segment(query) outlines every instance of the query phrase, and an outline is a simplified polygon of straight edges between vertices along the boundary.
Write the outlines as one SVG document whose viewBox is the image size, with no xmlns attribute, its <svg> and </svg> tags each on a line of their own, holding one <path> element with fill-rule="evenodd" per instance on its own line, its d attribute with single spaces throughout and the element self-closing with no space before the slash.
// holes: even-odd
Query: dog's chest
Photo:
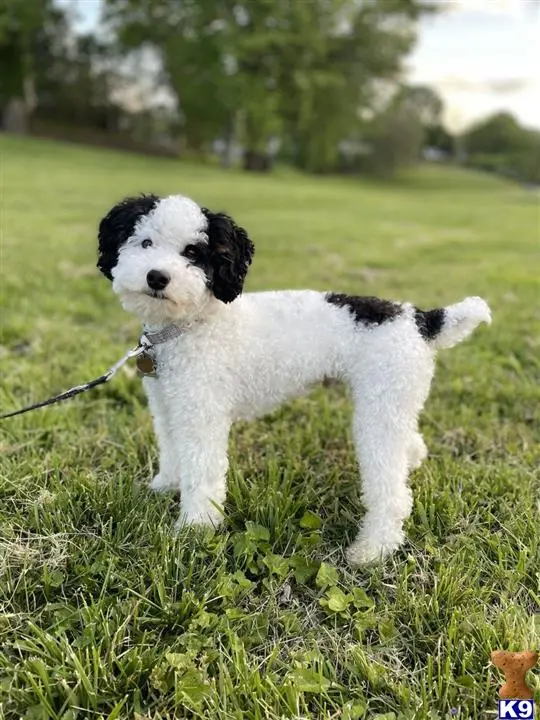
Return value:
<svg viewBox="0 0 540 720">
<path fill-rule="evenodd" d="M 144 367 L 142 371 L 153 376 L 158 379 L 162 379 L 166 381 L 180 373 L 188 372 L 193 363 L 197 354 L 192 347 L 193 344 L 179 338 L 157 346 L 154 346 L 149 353 L 142 356 L 143 365 Z"/>
</svg>

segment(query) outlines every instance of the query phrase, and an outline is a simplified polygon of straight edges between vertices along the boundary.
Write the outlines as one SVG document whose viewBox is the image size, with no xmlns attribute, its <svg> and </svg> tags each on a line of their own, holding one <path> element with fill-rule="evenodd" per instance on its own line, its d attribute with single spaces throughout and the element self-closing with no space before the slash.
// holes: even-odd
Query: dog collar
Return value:
<svg viewBox="0 0 540 720">
<path fill-rule="evenodd" d="M 186 328 L 171 324 L 158 331 L 151 332 L 146 330 L 141 337 L 139 343 L 144 349 L 137 357 L 136 362 L 137 368 L 141 376 L 152 377 L 157 377 L 157 363 L 154 350 L 155 346 L 176 338 L 183 334 Z"/>
<path fill-rule="evenodd" d="M 185 328 L 172 324 L 167 326 L 156 332 L 145 331 L 140 340 L 146 339 L 149 343 L 152 346 L 164 343 L 179 336 L 185 332 Z"/>
</svg>

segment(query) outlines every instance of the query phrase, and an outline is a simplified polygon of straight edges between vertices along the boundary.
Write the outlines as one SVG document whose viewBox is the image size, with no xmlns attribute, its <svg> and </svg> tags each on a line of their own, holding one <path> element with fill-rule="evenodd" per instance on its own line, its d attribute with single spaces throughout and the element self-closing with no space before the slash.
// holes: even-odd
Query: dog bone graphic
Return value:
<svg viewBox="0 0 540 720">
<path fill-rule="evenodd" d="M 528 700 L 533 698 L 533 692 L 527 684 L 525 678 L 527 671 L 536 665 L 539 656 L 538 652 L 532 651 L 513 652 L 500 650 L 491 652 L 492 662 L 504 672 L 505 678 L 505 682 L 501 687 L 499 691 L 499 697 L 502 699 L 517 699 Z"/>
</svg>

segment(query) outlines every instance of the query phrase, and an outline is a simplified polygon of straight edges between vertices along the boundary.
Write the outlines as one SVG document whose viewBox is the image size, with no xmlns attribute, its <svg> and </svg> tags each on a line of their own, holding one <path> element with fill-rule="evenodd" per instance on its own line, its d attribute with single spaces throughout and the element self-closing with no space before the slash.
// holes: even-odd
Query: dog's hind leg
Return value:
<svg viewBox="0 0 540 720">
<path fill-rule="evenodd" d="M 425 445 L 417 429 L 418 415 L 428 395 L 433 369 L 431 355 L 419 353 L 414 346 L 408 355 L 402 348 L 399 353 L 386 352 L 381 356 L 374 357 L 370 372 L 365 366 L 351 384 L 354 404 L 353 432 L 362 482 L 362 495 L 366 513 L 356 539 L 347 552 L 348 561 L 355 565 L 380 559 L 399 547 L 404 539 L 403 524 L 410 514 L 412 507 L 412 495 L 407 483 L 409 470 L 420 463 L 426 453 Z"/>
<path fill-rule="evenodd" d="M 362 479 L 362 496 L 366 511 L 357 537 L 347 552 L 347 559 L 351 564 L 356 565 L 381 559 L 399 547 L 404 539 L 403 522 L 409 516 L 412 506 L 411 492 L 407 485 L 408 467 L 408 450 L 411 439 L 410 428 L 395 422 L 390 412 L 384 417 L 367 413 L 365 406 L 363 412 L 356 411 L 354 421 L 354 436 Z"/>
</svg>

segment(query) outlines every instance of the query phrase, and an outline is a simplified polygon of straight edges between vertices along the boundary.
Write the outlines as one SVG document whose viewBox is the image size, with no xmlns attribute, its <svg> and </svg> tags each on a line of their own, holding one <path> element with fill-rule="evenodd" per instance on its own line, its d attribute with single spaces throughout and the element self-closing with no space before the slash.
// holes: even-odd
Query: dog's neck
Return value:
<svg viewBox="0 0 540 720">
<path fill-rule="evenodd" d="M 226 305 L 214 298 L 212 298 L 194 313 L 181 318 L 170 318 L 159 321 L 142 321 L 143 332 L 153 334 L 167 331 L 172 333 L 174 328 L 177 335 L 183 334 L 204 323 L 211 322 L 212 319 L 226 310 Z"/>
</svg>

